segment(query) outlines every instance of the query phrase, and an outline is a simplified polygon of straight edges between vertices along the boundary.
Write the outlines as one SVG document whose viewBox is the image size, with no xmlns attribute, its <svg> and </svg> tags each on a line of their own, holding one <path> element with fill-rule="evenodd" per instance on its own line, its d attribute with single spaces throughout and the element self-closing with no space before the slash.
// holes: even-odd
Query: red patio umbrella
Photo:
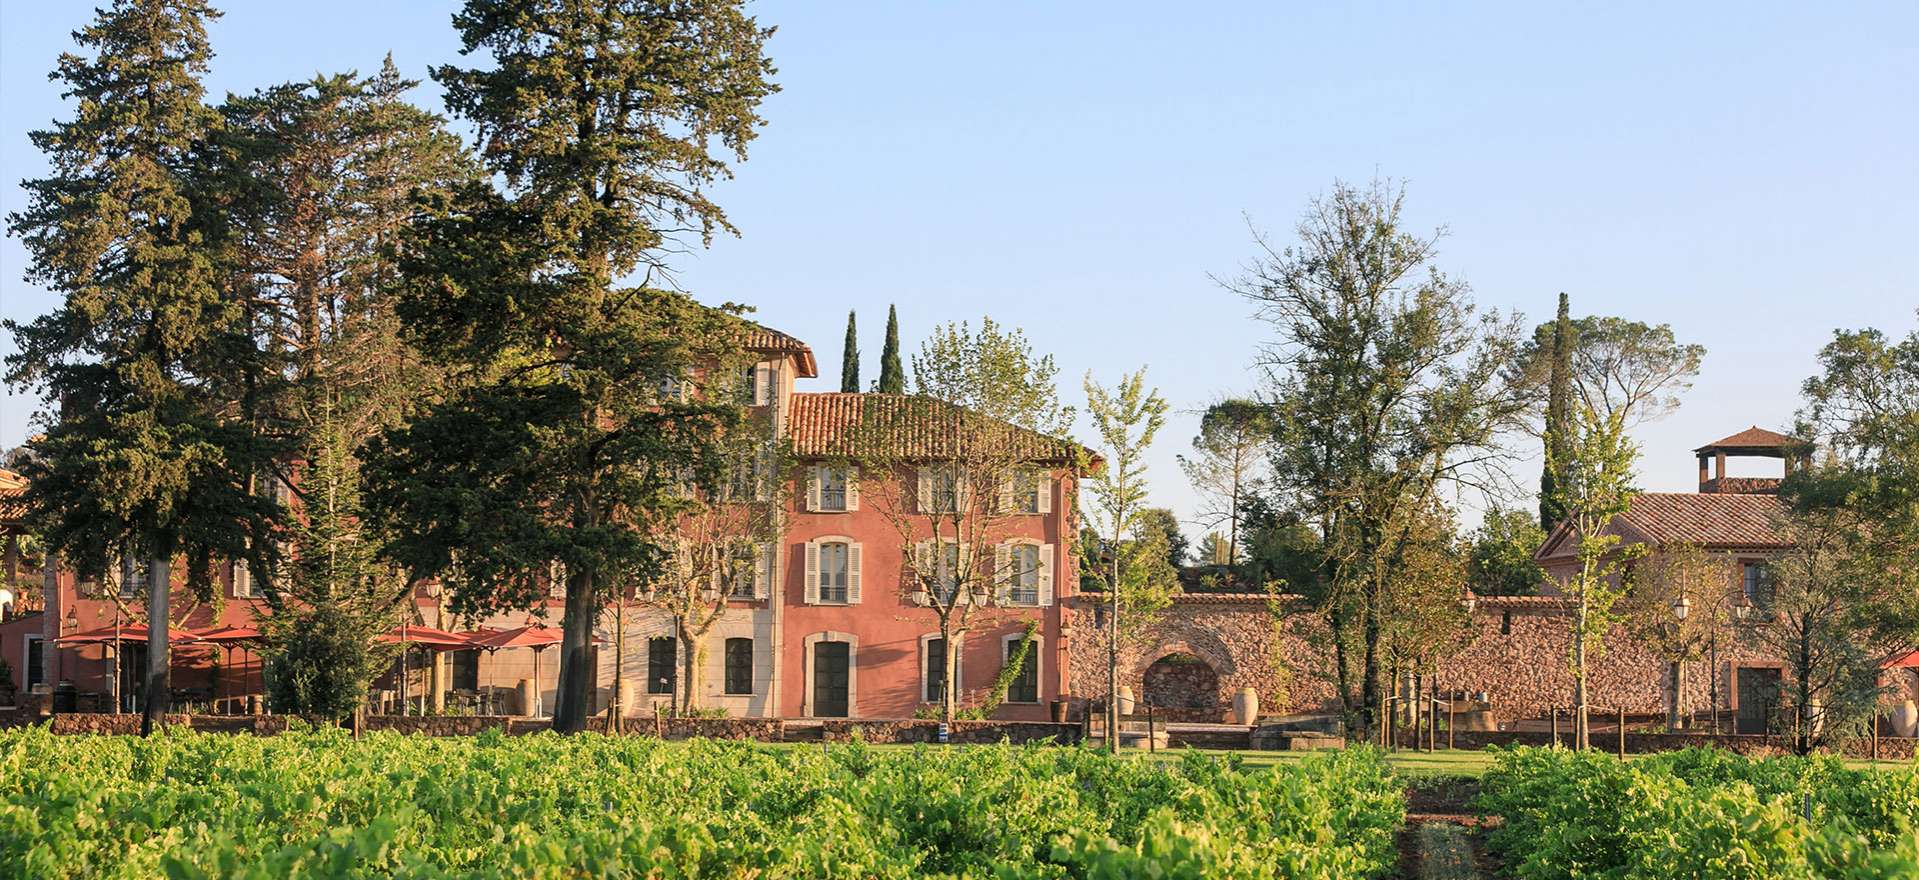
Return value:
<svg viewBox="0 0 1919 880">
<path fill-rule="evenodd" d="M 202 642 L 218 646 L 226 653 L 227 665 L 231 666 L 231 653 L 234 648 L 239 648 L 244 652 L 246 643 L 261 641 L 262 633 L 256 628 L 231 625 L 224 625 L 199 631 L 195 633 Z"/>
<path fill-rule="evenodd" d="M 56 638 L 54 643 L 67 645 L 110 644 L 115 645 L 114 658 L 114 672 L 110 695 L 113 701 L 115 715 L 121 711 L 120 696 L 120 642 L 149 642 L 150 638 L 148 627 L 143 624 L 117 623 L 110 626 L 77 632 Z M 200 637 L 184 629 L 168 627 L 168 641 L 171 646 L 201 641 Z"/>
<path fill-rule="evenodd" d="M 148 629 L 144 624 L 125 624 L 77 632 L 56 638 L 55 643 L 69 645 L 110 643 L 121 641 L 147 641 L 150 637 Z M 168 637 L 169 644 L 177 644 L 201 641 L 201 637 L 189 631 L 170 627 Z"/>
<path fill-rule="evenodd" d="M 1897 668 L 1919 668 L 1919 649 L 1901 656 L 1895 657 L 1885 662 L 1882 668 L 1890 669 Z"/>
<path fill-rule="evenodd" d="M 416 645 L 432 651 L 453 650 L 475 647 L 468 635 L 403 622 L 403 623 L 374 638 L 377 642 L 402 644 L 402 653 L 399 676 L 402 715 L 406 715 L 408 705 L 406 652 Z"/>
<path fill-rule="evenodd" d="M 489 654 L 503 648 L 531 648 L 534 652 L 534 704 L 532 715 L 541 715 L 540 696 L 540 657 L 544 649 L 562 641 L 564 629 L 539 625 L 525 625 L 518 627 L 498 630 L 483 628 L 470 634 L 472 645 L 486 649 Z"/>
</svg>

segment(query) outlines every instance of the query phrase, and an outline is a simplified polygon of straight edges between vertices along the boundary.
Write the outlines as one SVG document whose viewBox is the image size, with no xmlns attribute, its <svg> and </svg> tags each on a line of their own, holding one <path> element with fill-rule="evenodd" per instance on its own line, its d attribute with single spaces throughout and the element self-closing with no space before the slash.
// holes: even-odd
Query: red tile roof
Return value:
<svg viewBox="0 0 1919 880">
<path fill-rule="evenodd" d="M 24 498 L 28 485 L 27 479 L 12 470 L 0 469 L 0 527 L 16 525 L 24 520 L 27 510 Z"/>
<path fill-rule="evenodd" d="M 1627 512 L 1620 517 L 1623 532 L 1653 544 L 1687 543 L 1710 547 L 1782 548 L 1788 544 L 1777 532 L 1776 523 L 1784 510 L 1782 501 L 1775 495 L 1698 493 L 1642 493 L 1634 497 Z"/>
<path fill-rule="evenodd" d="M 1723 449 L 1771 450 L 1799 444 L 1798 440 L 1783 434 L 1755 426 L 1694 450 L 1695 453 L 1713 451 Z"/>
<path fill-rule="evenodd" d="M 1776 528 L 1785 506 L 1775 494 L 1640 493 L 1634 497 L 1627 512 L 1614 520 L 1614 530 L 1626 541 L 1656 545 L 1693 544 L 1712 549 L 1780 550 L 1790 546 Z M 1540 560 L 1563 558 L 1573 553 L 1573 545 L 1568 539 L 1572 523 L 1562 523 L 1546 540 L 1534 557 Z"/>
<path fill-rule="evenodd" d="M 818 374 L 814 354 L 808 345 L 797 338 L 780 331 L 758 325 L 752 325 L 753 329 L 748 335 L 745 346 L 748 350 L 776 354 L 787 354 L 794 355 L 799 364 L 800 376 L 804 378 L 815 378 Z"/>
<path fill-rule="evenodd" d="M 812 458 L 852 454 L 851 442 L 863 425 L 874 431 L 882 431 L 894 454 L 910 459 L 929 459 L 949 455 L 950 441 L 962 408 L 922 396 L 869 393 L 797 393 L 792 393 L 786 420 L 788 436 L 798 457 Z M 1070 441 L 1021 430 L 1017 436 L 1029 446 L 1021 452 L 1033 460 L 1066 463 L 1073 461 L 1078 448 Z"/>
</svg>

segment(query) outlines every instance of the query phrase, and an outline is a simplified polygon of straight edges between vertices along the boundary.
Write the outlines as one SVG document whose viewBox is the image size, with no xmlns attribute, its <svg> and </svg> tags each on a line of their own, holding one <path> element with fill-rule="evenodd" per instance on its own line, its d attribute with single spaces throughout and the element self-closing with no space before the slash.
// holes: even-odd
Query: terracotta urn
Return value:
<svg viewBox="0 0 1919 880">
<path fill-rule="evenodd" d="M 1259 700 L 1256 690 L 1250 687 L 1239 689 L 1233 701 L 1230 723 L 1244 725 L 1251 725 L 1258 716 Z"/>
<path fill-rule="evenodd" d="M 1919 703 L 1909 699 L 1903 701 L 1893 709 L 1890 715 L 1891 727 L 1896 735 L 1902 737 L 1910 737 L 1919 736 Z"/>
</svg>

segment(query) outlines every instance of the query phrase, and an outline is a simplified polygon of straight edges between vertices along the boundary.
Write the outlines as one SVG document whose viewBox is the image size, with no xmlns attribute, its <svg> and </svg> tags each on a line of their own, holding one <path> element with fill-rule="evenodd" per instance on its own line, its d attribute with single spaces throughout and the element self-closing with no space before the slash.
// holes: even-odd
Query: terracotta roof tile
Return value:
<svg viewBox="0 0 1919 880">
<path fill-rule="evenodd" d="M 1783 503 L 1775 495 L 1699 493 L 1642 493 L 1634 497 L 1627 512 L 1621 518 L 1627 526 L 1655 544 L 1688 543 L 1711 547 L 1784 547 L 1786 542 L 1777 534 L 1776 523 L 1783 510 Z"/>
<path fill-rule="evenodd" d="M 1742 431 L 1694 450 L 1695 453 L 1723 449 L 1774 449 L 1785 446 L 1796 445 L 1801 441 L 1783 434 L 1756 426 L 1752 426 Z"/>
<path fill-rule="evenodd" d="M 800 376 L 807 378 L 817 377 L 817 367 L 813 353 L 809 346 L 798 338 L 774 329 L 755 324 L 744 345 L 748 350 L 769 353 L 795 355 L 800 367 Z"/>
<path fill-rule="evenodd" d="M 27 480 L 19 474 L 10 470 L 0 469 L 0 526 L 17 524 L 24 520 L 27 510 L 24 498 L 28 485 Z"/>
<path fill-rule="evenodd" d="M 872 393 L 793 393 L 786 421 L 788 434 L 797 456 L 811 458 L 850 454 L 849 444 L 864 424 L 889 433 L 887 441 L 897 454 L 907 458 L 935 458 L 945 454 L 946 442 L 962 409 L 930 398 Z M 1026 453 L 1035 461 L 1070 462 L 1075 456 L 1075 445 L 1069 441 L 1024 431 L 1020 436 L 1032 446 Z"/>
</svg>

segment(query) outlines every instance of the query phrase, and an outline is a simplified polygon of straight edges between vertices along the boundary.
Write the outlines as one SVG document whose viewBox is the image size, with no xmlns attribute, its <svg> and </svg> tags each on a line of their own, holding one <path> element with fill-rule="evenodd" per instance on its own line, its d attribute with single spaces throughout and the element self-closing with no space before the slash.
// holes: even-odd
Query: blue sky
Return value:
<svg viewBox="0 0 1919 880">
<path fill-rule="evenodd" d="M 886 305 L 896 302 L 908 348 L 934 323 L 990 316 L 1021 327 L 1060 363 L 1069 399 L 1088 369 L 1106 382 L 1142 365 L 1176 409 L 1152 462 L 1155 499 L 1187 513 L 1193 500 L 1175 464 L 1207 399 L 1252 387 L 1254 349 L 1270 333 L 1209 276 L 1231 275 L 1254 254 L 1247 221 L 1285 240 L 1307 200 L 1337 179 L 1404 178 L 1414 226 L 1448 228 L 1439 264 L 1471 283 L 1482 305 L 1547 318 L 1558 290 L 1572 294 L 1574 310 L 1671 324 L 1681 338 L 1707 346 L 1704 371 L 1676 414 L 1639 430 L 1644 486 L 1688 490 L 1696 477 L 1688 449 L 1750 425 L 1787 425 L 1816 351 L 1836 327 L 1876 326 L 1902 335 L 1913 328 L 1919 293 L 1913 238 L 1919 219 L 1919 4 L 1694 4 L 1199 4 L 1175 14 L 1166 4 L 762 3 L 753 12 L 780 29 L 769 45 L 784 90 L 765 105 L 768 127 L 718 196 L 743 233 L 680 261 L 679 282 L 703 300 L 754 303 L 760 319 L 812 342 L 825 372 L 812 388 L 835 390 L 846 311 L 859 311 L 867 379 L 875 375 Z M 214 95 L 345 69 L 374 70 L 388 50 L 409 76 L 457 58 L 451 2 L 235 3 L 212 29 Z M 44 76 L 91 4 L 0 4 L 0 210 L 22 207 L 17 181 L 45 170 L 25 133 L 69 112 Z M 0 315 L 20 319 L 48 310 L 53 299 L 23 282 L 24 252 L 10 238 L 0 245 Z M 20 442 L 37 402 L 17 394 L 0 399 L 0 446 Z M 439 110 L 439 92 L 429 81 L 415 98 Z M 1529 483 L 1537 462 L 1515 466 Z"/>
</svg>

